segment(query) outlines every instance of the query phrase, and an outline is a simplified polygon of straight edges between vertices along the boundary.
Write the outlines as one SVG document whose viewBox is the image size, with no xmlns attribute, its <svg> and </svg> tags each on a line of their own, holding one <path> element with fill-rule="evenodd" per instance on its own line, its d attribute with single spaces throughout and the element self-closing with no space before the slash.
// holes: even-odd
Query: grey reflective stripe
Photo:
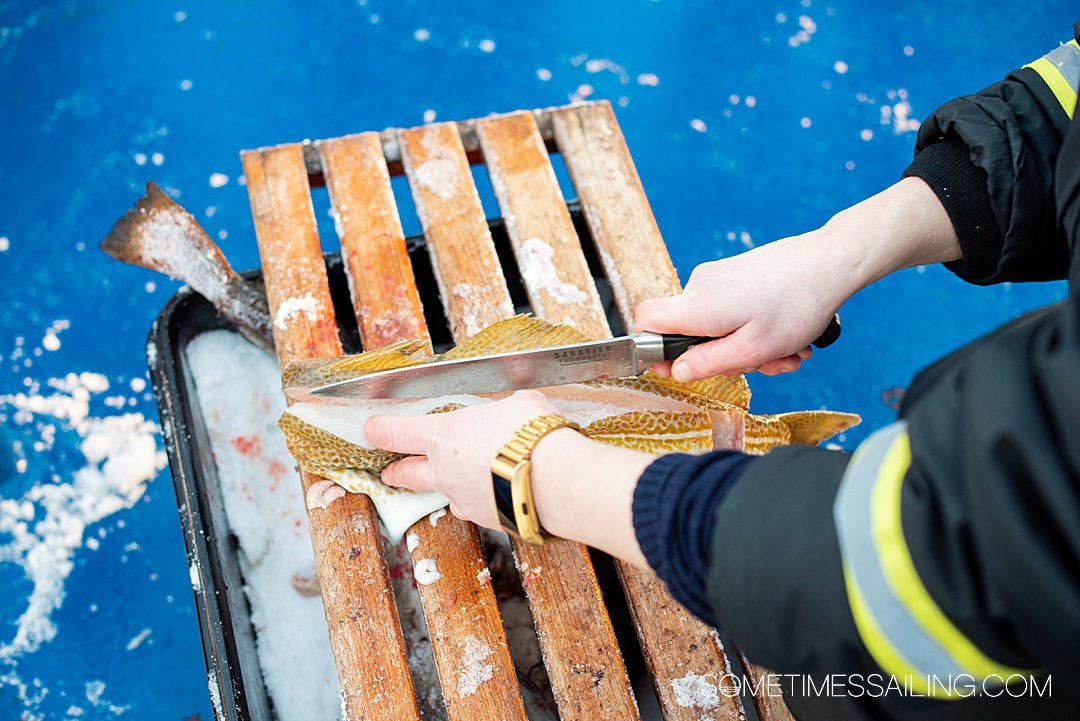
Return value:
<svg viewBox="0 0 1080 721">
<path fill-rule="evenodd" d="M 957 676 L 966 672 L 935 640 L 931 638 L 892 591 L 882 569 L 873 537 L 871 517 L 871 499 L 880 464 L 896 439 L 907 433 L 907 422 L 899 421 L 874 433 L 860 445 L 845 471 L 834 505 L 834 517 L 843 561 L 881 632 L 908 664 L 924 675 Z"/>
<path fill-rule="evenodd" d="M 1080 85 L 1080 48 L 1075 43 L 1071 42 L 1062 45 L 1044 56 L 1061 74 L 1074 90 Z"/>
</svg>

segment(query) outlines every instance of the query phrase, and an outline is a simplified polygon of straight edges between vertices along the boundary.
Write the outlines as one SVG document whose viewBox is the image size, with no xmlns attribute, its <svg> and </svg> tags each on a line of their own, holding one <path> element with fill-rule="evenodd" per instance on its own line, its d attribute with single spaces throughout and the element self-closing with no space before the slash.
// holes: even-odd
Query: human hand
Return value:
<svg viewBox="0 0 1080 721">
<path fill-rule="evenodd" d="M 695 269 L 681 295 L 644 301 L 635 309 L 635 330 L 716 337 L 714 340 L 691 348 L 674 362 L 658 363 L 652 370 L 683 382 L 721 374 L 730 375 L 755 371 L 770 375 L 796 370 L 811 354 L 810 343 L 821 334 L 846 296 L 835 289 L 836 275 L 821 268 L 825 258 L 815 256 L 822 245 L 810 234 L 780 240 L 733 257 L 702 264 Z"/>
<path fill-rule="evenodd" d="M 381 480 L 388 485 L 419 491 L 438 490 L 450 499 L 450 511 L 456 516 L 493 529 L 501 529 L 494 502 L 490 466 L 500 449 L 524 423 L 539 416 L 559 412 L 541 392 L 533 390 L 517 392 L 503 399 L 449 412 L 416 416 L 375 416 L 368 419 L 364 428 L 367 439 L 381 448 L 410 455 L 389 465 L 382 471 Z"/>
<path fill-rule="evenodd" d="M 953 225 L 933 190 L 921 178 L 909 177 L 837 214 L 818 230 L 779 240 L 727 259 L 705 263 L 695 269 L 682 295 L 645 301 L 635 311 L 635 330 L 714 337 L 718 339 L 692 348 L 673 364 L 666 362 L 654 366 L 655 371 L 684 382 L 720 374 L 732 375 L 755 370 L 770 374 L 795 370 L 810 354 L 809 344 L 823 332 L 836 310 L 855 292 L 901 268 L 960 259 L 962 254 Z"/>
</svg>

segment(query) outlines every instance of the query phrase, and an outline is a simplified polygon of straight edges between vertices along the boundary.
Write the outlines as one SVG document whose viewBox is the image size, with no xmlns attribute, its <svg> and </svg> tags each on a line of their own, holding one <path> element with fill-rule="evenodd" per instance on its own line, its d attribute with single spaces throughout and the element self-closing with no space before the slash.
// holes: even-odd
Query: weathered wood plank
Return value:
<svg viewBox="0 0 1080 721">
<path fill-rule="evenodd" d="M 782 685 L 779 680 L 769 681 L 769 677 L 774 675 L 768 670 L 751 662 L 740 649 L 736 649 L 738 656 L 748 678 L 753 687 L 765 691 L 754 695 L 755 708 L 761 721 L 795 721 L 786 705 L 780 692 Z"/>
<path fill-rule="evenodd" d="M 555 322 L 574 326 L 591 338 L 605 337 L 609 332 L 602 305 L 533 113 L 523 112 L 476 121 L 476 128 L 491 180 L 534 314 Z"/>
<path fill-rule="evenodd" d="M 551 112 L 555 138 L 577 192 L 606 275 L 611 285 L 618 309 L 630 326 L 633 307 L 645 299 L 679 293 L 679 281 L 648 203 L 627 146 L 609 103 L 604 102 L 578 107 L 569 107 Z"/>
<path fill-rule="evenodd" d="M 476 526 L 447 514 L 435 523 L 423 518 L 410 529 L 413 562 L 422 558 L 434 560 L 442 579 L 419 588 L 448 714 L 450 720 L 500 719 L 525 721 L 525 710 Z M 319 143 L 325 176 L 335 214 L 363 347 L 368 350 L 412 338 L 427 338 L 427 330 L 378 134 L 367 133 Z M 460 683 L 468 659 L 480 656 L 491 669 L 490 677 L 481 683 Z"/>
<path fill-rule="evenodd" d="M 378 134 L 371 132 L 319 142 L 327 186 L 335 215 L 341 248 L 364 348 L 369 349 L 408 339 L 426 339 L 428 335 L 419 294 L 414 279 L 403 232 Z"/>
<path fill-rule="evenodd" d="M 494 312 L 500 318 L 512 315 L 514 311 L 481 205 L 455 123 L 442 123 L 400 132 L 402 155 L 419 218 L 423 227 L 435 274 L 454 338 L 461 340 L 479 331 Z"/>
<path fill-rule="evenodd" d="M 347 721 L 420 719 L 406 653 L 406 649 L 394 601 L 377 516 L 369 498 L 351 493 L 326 508 L 308 511 L 316 566 Z M 292 145 L 243 154 L 242 158 L 263 270 L 279 359 L 283 365 L 291 360 L 340 355 L 341 351 L 300 145 Z M 303 472 L 301 478 L 304 493 L 319 478 Z"/>
<path fill-rule="evenodd" d="M 562 719 L 638 719 L 638 713 L 626 671 L 586 548 L 578 544 L 557 541 L 538 548 L 515 542 L 516 559 L 538 631 L 542 652 Z M 456 127 L 449 123 L 402 131 L 400 137 L 403 159 L 420 219 L 425 231 L 455 339 L 459 342 L 482 328 L 514 313 Z"/>
<path fill-rule="evenodd" d="M 656 224 L 620 130 L 609 105 L 597 104 L 563 109 L 552 114 L 555 135 L 579 197 L 601 259 L 627 327 L 632 326 L 632 307 L 646 298 L 677 294 L 681 287 Z M 650 572 L 619 561 L 617 567 L 660 704 L 667 720 L 700 718 L 706 711 L 717 719 L 739 719 L 742 714 L 738 698 L 718 696 L 708 710 L 687 702 L 687 697 L 675 691 L 695 678 L 717 679 L 728 666 L 714 631 L 692 616 L 670 597 L 662 583 Z"/>
</svg>

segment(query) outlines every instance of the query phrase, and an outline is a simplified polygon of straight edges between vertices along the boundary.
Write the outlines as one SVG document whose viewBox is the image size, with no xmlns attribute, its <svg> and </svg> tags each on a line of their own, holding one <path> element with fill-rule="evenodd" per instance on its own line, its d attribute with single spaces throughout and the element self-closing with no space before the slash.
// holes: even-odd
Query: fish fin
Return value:
<svg viewBox="0 0 1080 721">
<path fill-rule="evenodd" d="M 517 351 L 583 342 L 591 340 L 588 336 L 569 325 L 560 325 L 525 314 L 521 314 L 497 322 L 485 328 L 462 342 L 442 355 L 443 360 L 459 359 L 491 354 Z"/>
<path fill-rule="evenodd" d="M 600 418 L 582 429 L 582 433 L 596 441 L 655 454 L 678 452 L 698 453 L 711 450 L 713 443 L 712 419 L 707 411 L 676 412 L 644 410 Z"/>
<path fill-rule="evenodd" d="M 790 444 L 792 436 L 791 429 L 784 421 L 776 416 L 747 414 L 745 419 L 743 451 L 749 454 L 761 455 L 774 448 Z"/>
<path fill-rule="evenodd" d="M 748 388 L 745 394 L 737 394 L 732 392 L 707 395 L 715 387 L 680 383 L 674 380 L 663 378 L 648 371 L 642 375 L 606 380 L 589 381 L 585 385 L 597 388 L 619 388 L 671 398 L 702 408 L 718 410 L 732 410 L 742 413 L 747 412 L 744 404 L 748 404 L 749 393 Z M 740 404 L 732 403 L 721 398 L 728 397 L 738 400 Z M 729 384 L 734 388 L 738 388 L 738 382 Z"/>
<path fill-rule="evenodd" d="M 286 411 L 279 420 L 278 424 L 285 437 L 286 446 L 302 470 L 321 475 L 335 469 L 346 469 L 380 471 L 388 464 L 405 455 L 380 449 L 368 449 L 349 442 L 317 427 Z"/>
<path fill-rule="evenodd" d="M 751 395 L 751 391 L 744 375 L 731 376 L 717 376 L 690 382 L 680 382 L 670 378 L 664 378 L 650 371 L 646 371 L 642 376 L 643 381 L 663 387 L 677 389 L 717 401 L 725 405 L 736 407 L 744 411 L 748 411 Z"/>
<path fill-rule="evenodd" d="M 285 366 L 282 375 L 282 387 L 287 388 L 312 388 L 357 377 L 372 372 L 412 366 L 432 361 L 436 357 L 427 353 L 427 340 L 415 339 L 405 341 L 362 353 L 333 358 L 309 359 L 294 361 Z"/>
<path fill-rule="evenodd" d="M 823 410 L 781 413 L 775 416 L 789 427 L 791 435 L 790 443 L 809 445 L 815 445 L 861 422 L 861 417 L 856 414 Z"/>
</svg>

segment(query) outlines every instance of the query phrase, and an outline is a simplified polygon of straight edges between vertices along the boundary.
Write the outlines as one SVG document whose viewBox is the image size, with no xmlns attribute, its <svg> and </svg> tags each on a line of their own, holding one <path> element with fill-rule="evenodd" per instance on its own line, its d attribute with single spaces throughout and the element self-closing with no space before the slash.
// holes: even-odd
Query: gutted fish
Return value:
<svg viewBox="0 0 1080 721">
<path fill-rule="evenodd" d="M 791 443 L 815 444 L 858 423 L 858 415 L 823 410 L 758 416 L 749 412 L 750 391 L 744 377 L 717 377 L 684 384 L 648 372 L 639 376 L 540 389 L 562 414 L 580 425 L 583 433 L 597 441 L 657 454 L 676 452 L 700 453 L 716 448 L 743 448 L 750 453 L 763 453 L 776 446 Z M 333 481 L 350 491 L 371 496 L 391 538 L 396 540 L 418 519 L 448 503 L 444 495 L 389 488 L 378 481 L 378 472 L 403 455 L 374 447 L 364 436 L 365 419 L 374 415 L 420 415 L 433 412 L 446 412 L 508 396 L 508 392 L 483 395 L 452 395 L 417 400 L 328 399 L 305 400 L 292 404 L 279 420 L 288 448 L 303 469 Z M 292 396 L 303 399 L 311 388 L 373 372 L 443 360 L 588 341 L 578 330 L 527 316 L 516 316 L 488 327 L 441 356 L 429 353 L 422 341 L 408 341 L 356 355 L 330 359 L 302 360 L 287 365 L 283 372 L 283 385 Z"/>
<path fill-rule="evenodd" d="M 250 340 L 273 354 L 272 327 L 265 295 L 258 283 L 244 280 L 229 265 L 222 252 L 192 215 L 185 210 L 154 183 L 148 181 L 145 195 L 119 219 L 101 244 L 101 250 L 117 260 L 157 271 L 184 282 L 212 303 L 222 315 Z"/>
</svg>

